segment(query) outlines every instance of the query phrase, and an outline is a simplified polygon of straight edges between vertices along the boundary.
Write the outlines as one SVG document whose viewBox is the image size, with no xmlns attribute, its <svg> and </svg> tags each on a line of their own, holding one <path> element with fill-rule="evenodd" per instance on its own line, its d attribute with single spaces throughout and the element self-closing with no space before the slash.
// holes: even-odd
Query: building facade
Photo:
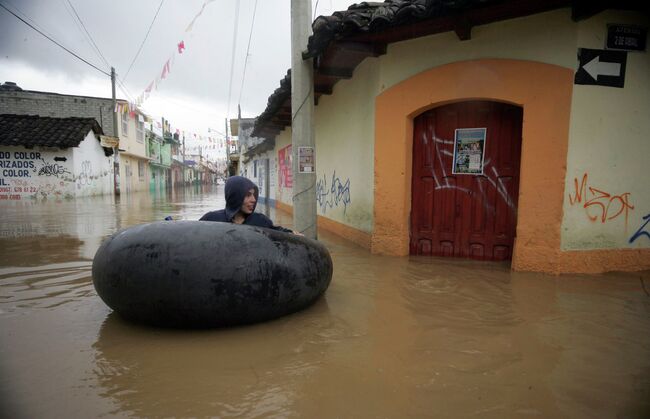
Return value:
<svg viewBox="0 0 650 419">
<path fill-rule="evenodd" d="M 168 187 L 172 188 L 171 177 L 171 143 L 162 137 L 163 131 L 155 128 L 154 124 L 149 124 L 146 130 L 147 154 L 149 161 L 149 171 L 150 175 L 149 186 L 150 191 L 157 192 L 164 192 Z"/>
<path fill-rule="evenodd" d="M 441 1 L 437 10 L 427 8 L 437 3 L 413 1 L 358 5 L 345 12 L 317 19 L 306 55 L 316 57 L 315 88 L 318 97 L 315 118 L 317 188 L 316 195 L 320 224 L 380 254 L 456 256 L 488 260 L 511 260 L 512 269 L 555 273 L 650 269 L 650 194 L 642 176 L 647 148 L 645 134 L 650 127 L 650 58 L 647 51 L 619 51 L 626 62 L 608 66 L 597 63 L 611 60 L 606 41 L 615 27 L 641 33 L 640 45 L 646 43 L 648 19 L 642 12 L 593 7 L 582 10 L 569 2 L 500 2 L 469 3 L 447 10 Z M 279 160 L 292 156 L 290 122 L 270 106 L 258 119 L 255 135 L 275 137 L 275 153 Z M 291 210 L 291 186 L 278 162 L 277 204 Z M 373 26 L 376 15 L 388 19 L 390 24 Z M 273 128 L 284 121 L 284 129 Z"/>
<path fill-rule="evenodd" d="M 35 115 L 61 118 L 70 117 L 87 117 L 94 118 L 100 125 L 104 134 L 108 136 L 117 136 L 113 126 L 113 112 L 114 108 L 112 99 L 84 96 L 59 94 L 55 93 L 24 90 L 14 83 L 6 82 L 0 86 L 0 114 Z"/>
<path fill-rule="evenodd" d="M 118 118 L 119 148 L 118 158 L 119 162 L 120 182 L 120 193 L 128 193 L 146 191 L 149 189 L 151 175 L 149 165 L 149 159 L 147 156 L 147 147 L 145 139 L 145 115 L 137 109 L 130 109 L 127 102 L 122 101 L 118 101 Z"/>
<path fill-rule="evenodd" d="M 259 188 L 259 192 L 258 203 L 275 206 L 276 202 L 275 195 L 276 195 L 277 175 L 276 169 L 278 161 L 274 151 L 275 141 L 272 139 L 259 138 L 251 136 L 254 126 L 255 118 L 238 118 L 238 137 L 239 165 L 238 169 L 240 175 L 247 177 L 255 182 Z"/>
<path fill-rule="evenodd" d="M 109 148 L 102 147 L 100 142 L 101 128 L 94 118 L 56 118 L 22 115 L 5 115 L 0 115 L 0 200 L 19 201 L 41 199 L 67 199 L 87 196 L 108 195 L 113 194 L 113 151 Z"/>
</svg>

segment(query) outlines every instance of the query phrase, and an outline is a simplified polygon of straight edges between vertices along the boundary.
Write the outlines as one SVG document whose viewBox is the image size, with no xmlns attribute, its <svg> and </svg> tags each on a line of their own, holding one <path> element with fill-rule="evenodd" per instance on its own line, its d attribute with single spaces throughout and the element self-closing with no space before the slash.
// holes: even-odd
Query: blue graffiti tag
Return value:
<svg viewBox="0 0 650 419">
<path fill-rule="evenodd" d="M 641 218 L 646 221 L 641 226 L 629 240 L 630 244 L 634 242 L 635 240 L 643 235 L 647 236 L 650 240 L 650 234 L 648 231 L 644 231 L 644 229 L 650 222 L 650 213 L 645 216 Z"/>
<path fill-rule="evenodd" d="M 330 188 L 328 190 L 327 181 L 324 173 L 322 179 L 317 180 L 316 191 L 316 199 L 324 215 L 327 209 L 343 204 L 344 208 L 343 212 L 346 213 L 347 205 L 351 202 L 350 187 L 350 182 L 349 177 L 343 184 L 341 181 L 336 175 L 336 170 L 332 175 Z"/>
</svg>

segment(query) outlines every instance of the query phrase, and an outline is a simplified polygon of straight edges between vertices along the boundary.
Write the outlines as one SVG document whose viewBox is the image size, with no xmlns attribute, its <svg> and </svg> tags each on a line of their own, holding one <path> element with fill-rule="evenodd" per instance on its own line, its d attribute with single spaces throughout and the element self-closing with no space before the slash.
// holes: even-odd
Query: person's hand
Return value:
<svg viewBox="0 0 650 419">
<path fill-rule="evenodd" d="M 303 236 L 305 235 L 297 231 L 293 230 L 292 229 L 292 233 L 295 235 L 301 236 L 305 237 Z"/>
</svg>

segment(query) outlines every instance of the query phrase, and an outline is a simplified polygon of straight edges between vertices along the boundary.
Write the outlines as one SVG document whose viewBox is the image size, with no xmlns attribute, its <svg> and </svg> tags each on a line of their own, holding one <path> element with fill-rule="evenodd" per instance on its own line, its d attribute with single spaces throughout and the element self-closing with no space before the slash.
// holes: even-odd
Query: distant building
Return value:
<svg viewBox="0 0 650 419">
<path fill-rule="evenodd" d="M 149 158 L 150 182 L 149 186 L 151 191 L 162 191 L 171 186 L 171 161 L 172 157 L 171 152 L 171 142 L 162 136 L 164 131 L 158 128 L 153 124 L 148 124 L 148 128 L 146 128 L 147 156 Z"/>
<path fill-rule="evenodd" d="M 112 99 L 86 96 L 71 95 L 37 91 L 24 90 L 13 82 L 5 82 L 0 87 L 0 114 L 35 115 L 60 118 L 73 117 L 90 117 L 95 119 L 101 127 L 104 135 L 118 137 L 113 125 L 113 114 L 114 108 Z"/>
<path fill-rule="evenodd" d="M 263 204 L 275 205 L 275 195 L 276 191 L 278 158 L 274 151 L 275 141 L 272 139 L 254 137 L 251 135 L 254 128 L 255 118 L 239 118 L 237 131 L 238 135 L 239 153 L 239 174 L 247 177 L 254 181 L 259 187 L 259 196 L 258 201 Z"/>
<path fill-rule="evenodd" d="M 119 152 L 115 158 L 119 171 L 114 182 L 115 187 L 121 192 L 131 192 L 147 190 L 150 182 L 149 165 L 145 143 L 144 132 L 145 115 L 138 109 L 126 101 L 118 99 L 116 110 L 112 98 L 103 98 L 24 90 L 12 82 L 6 82 L 0 86 L 0 114 L 37 115 L 45 117 L 90 117 L 96 120 L 106 135 L 119 138 Z M 119 126 L 113 127 L 113 112 L 118 112 L 117 122 Z"/>
<path fill-rule="evenodd" d="M 113 152 L 111 148 L 102 147 L 99 137 L 102 133 L 102 129 L 94 118 L 58 118 L 2 114 L 0 118 L 0 200 L 55 199 L 108 194 L 113 194 Z"/>
<path fill-rule="evenodd" d="M 120 192 L 124 192 L 128 193 L 149 190 L 151 173 L 150 175 L 149 159 L 147 155 L 147 147 L 145 139 L 145 114 L 137 108 L 132 109 L 129 104 L 123 101 L 119 101 L 118 106 L 118 129 L 120 142 L 118 155 L 120 176 Z"/>
</svg>

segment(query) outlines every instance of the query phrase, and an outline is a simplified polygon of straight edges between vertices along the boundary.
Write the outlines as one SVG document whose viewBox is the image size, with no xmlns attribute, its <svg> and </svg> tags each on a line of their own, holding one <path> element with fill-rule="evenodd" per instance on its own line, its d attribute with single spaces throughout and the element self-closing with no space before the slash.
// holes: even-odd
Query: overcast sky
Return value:
<svg viewBox="0 0 650 419">
<path fill-rule="evenodd" d="M 214 0 L 208 3 L 189 31 L 188 26 L 207 1 L 203 0 L 164 0 L 143 48 L 128 74 L 128 70 L 160 5 L 161 0 L 0 0 L 2 4 L 67 48 L 107 73 L 112 65 L 127 89 L 118 88 L 118 98 L 134 101 L 161 72 L 166 61 L 174 56 L 171 71 L 143 105 L 144 110 L 157 119 L 163 115 L 176 128 L 205 135 L 209 127 L 223 133 L 226 114 L 236 118 L 237 102 L 241 103 L 243 117 L 255 117 L 265 109 L 268 97 L 276 89 L 290 66 L 290 0 L 258 0 L 243 87 L 242 78 L 256 0 Z M 0 82 L 14 81 L 23 89 L 103 97 L 111 97 L 110 78 L 66 52 L 0 7 Z M 345 10 L 354 0 L 312 0 L 312 9 L 316 7 L 316 15 L 330 15 L 337 10 Z M 239 1 L 239 14 L 232 85 L 230 80 L 236 7 Z M 96 52 L 76 16 L 76 12 L 104 58 Z M 182 54 L 177 53 L 177 44 L 183 40 L 186 48 Z"/>
</svg>

